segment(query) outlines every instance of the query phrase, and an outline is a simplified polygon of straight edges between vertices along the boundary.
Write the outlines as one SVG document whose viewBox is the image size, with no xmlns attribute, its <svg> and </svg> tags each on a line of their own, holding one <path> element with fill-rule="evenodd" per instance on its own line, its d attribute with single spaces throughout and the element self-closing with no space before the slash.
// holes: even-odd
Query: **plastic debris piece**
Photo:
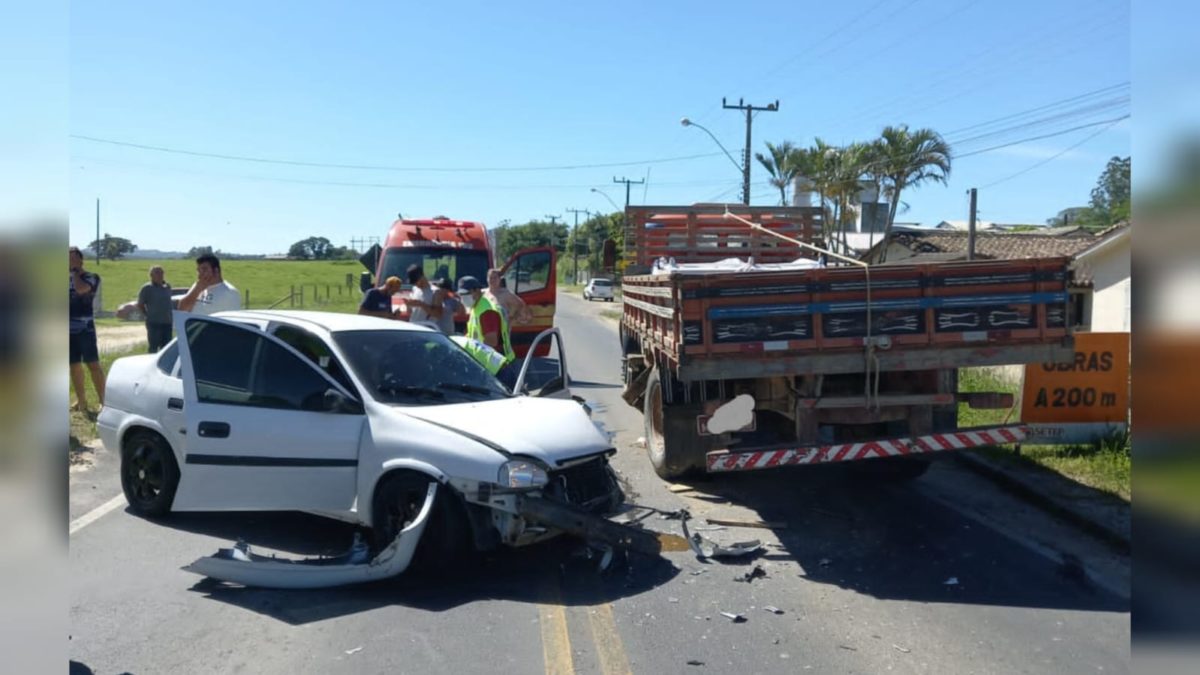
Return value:
<svg viewBox="0 0 1200 675">
<path fill-rule="evenodd" d="M 721 611 L 720 614 L 730 620 L 734 623 L 742 623 L 748 621 L 744 615 L 730 612 Z"/>
<path fill-rule="evenodd" d="M 896 644 L 893 644 L 892 647 L 898 651 L 899 651 L 903 653 L 911 653 L 911 649 L 900 646 Z"/>
<path fill-rule="evenodd" d="M 823 567 L 827 567 L 831 565 L 832 561 L 828 558 L 823 558 L 818 562 L 819 566 Z"/>
<path fill-rule="evenodd" d="M 735 578 L 734 581 L 749 583 L 756 579 L 768 577 L 766 571 L 761 565 L 755 565 L 752 569 Z"/>
<path fill-rule="evenodd" d="M 364 648 L 363 646 L 359 646 L 345 651 L 345 654 L 350 655 L 354 654 L 363 650 Z"/>
<path fill-rule="evenodd" d="M 672 484 L 667 487 L 669 492 L 676 493 L 680 493 L 684 492 L 693 491 L 694 489 L 692 486 L 679 484 Z"/>
<path fill-rule="evenodd" d="M 782 609 L 772 606 L 764 606 L 763 610 L 777 615 L 781 615 L 785 613 Z"/>
<path fill-rule="evenodd" d="M 949 577 L 943 584 L 949 586 L 954 586 L 959 585 L 959 581 L 957 577 Z"/>
<path fill-rule="evenodd" d="M 787 529 L 787 523 L 780 521 L 752 521 L 717 519 L 704 519 L 708 524 L 735 527 L 757 528 L 764 529 Z"/>
<path fill-rule="evenodd" d="M 687 665 L 692 666 L 702 666 L 706 665 L 704 661 L 699 660 L 695 659 L 691 659 L 686 662 Z"/>
<path fill-rule="evenodd" d="M 668 597 L 668 602 L 671 603 L 678 603 L 679 599 L 675 597 Z"/>
</svg>

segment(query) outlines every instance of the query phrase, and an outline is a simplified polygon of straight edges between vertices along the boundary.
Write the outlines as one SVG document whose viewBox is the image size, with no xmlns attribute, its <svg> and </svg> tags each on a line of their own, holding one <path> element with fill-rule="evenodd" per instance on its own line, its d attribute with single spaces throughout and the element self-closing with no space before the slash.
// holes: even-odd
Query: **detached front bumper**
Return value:
<svg viewBox="0 0 1200 675">
<path fill-rule="evenodd" d="M 519 515 L 523 518 L 583 539 L 587 541 L 605 544 L 617 548 L 650 555 L 661 554 L 661 544 L 656 534 L 647 530 L 613 522 L 602 516 L 593 514 L 576 507 L 538 497 L 520 496 L 517 503 Z"/>
</svg>

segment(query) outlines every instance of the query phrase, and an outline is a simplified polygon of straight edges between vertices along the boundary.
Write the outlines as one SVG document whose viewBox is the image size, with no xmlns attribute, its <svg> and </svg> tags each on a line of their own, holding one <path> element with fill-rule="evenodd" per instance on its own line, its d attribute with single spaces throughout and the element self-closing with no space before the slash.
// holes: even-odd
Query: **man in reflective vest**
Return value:
<svg viewBox="0 0 1200 675">
<path fill-rule="evenodd" d="M 469 349 L 466 350 L 498 378 L 504 384 L 511 390 L 515 384 L 517 373 L 515 354 L 512 348 L 508 323 L 502 312 L 484 295 L 482 282 L 471 276 L 464 276 L 458 282 L 458 294 L 460 299 L 470 312 L 466 327 L 466 337 L 479 342 L 498 353 L 504 359 L 498 370 L 492 371 L 488 364 Z"/>
</svg>

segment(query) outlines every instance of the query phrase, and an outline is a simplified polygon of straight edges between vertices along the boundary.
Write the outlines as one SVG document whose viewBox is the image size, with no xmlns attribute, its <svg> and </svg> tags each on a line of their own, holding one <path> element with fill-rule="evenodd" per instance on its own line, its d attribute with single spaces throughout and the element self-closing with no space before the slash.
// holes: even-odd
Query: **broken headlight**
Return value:
<svg viewBox="0 0 1200 675">
<path fill-rule="evenodd" d="M 534 463 L 526 460 L 513 460 L 501 465 L 498 476 L 498 483 L 503 487 L 520 489 L 521 488 L 532 488 L 544 485 L 548 482 L 548 476 L 546 471 Z"/>
</svg>

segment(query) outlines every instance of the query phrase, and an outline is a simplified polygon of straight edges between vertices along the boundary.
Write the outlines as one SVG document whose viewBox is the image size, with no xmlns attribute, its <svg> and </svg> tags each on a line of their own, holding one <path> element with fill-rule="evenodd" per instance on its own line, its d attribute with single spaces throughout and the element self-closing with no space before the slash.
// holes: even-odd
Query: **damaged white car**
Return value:
<svg viewBox="0 0 1200 675">
<path fill-rule="evenodd" d="M 301 510 L 349 521 L 372 530 L 372 545 L 361 542 L 342 559 L 320 559 L 312 566 L 252 555 L 242 545 L 192 564 L 190 570 L 240 584 L 282 587 L 312 587 L 364 581 L 401 572 L 413 558 L 438 561 L 472 550 L 528 544 L 566 531 L 598 543 L 655 553 L 656 540 L 649 533 L 605 520 L 624 500 L 607 457 L 615 451 L 570 392 L 564 357 L 544 385 L 530 396 L 524 389 L 531 361 L 524 364 L 515 396 L 443 334 L 403 322 L 346 314 L 279 311 L 240 311 L 207 316 L 176 313 L 177 340 L 161 353 L 123 358 L 114 363 L 97 426 L 105 447 L 120 454 L 122 487 L 133 512 L 159 517 L 173 511 Z M 537 339 L 557 339 L 561 357 L 561 337 L 552 328 Z"/>
</svg>

